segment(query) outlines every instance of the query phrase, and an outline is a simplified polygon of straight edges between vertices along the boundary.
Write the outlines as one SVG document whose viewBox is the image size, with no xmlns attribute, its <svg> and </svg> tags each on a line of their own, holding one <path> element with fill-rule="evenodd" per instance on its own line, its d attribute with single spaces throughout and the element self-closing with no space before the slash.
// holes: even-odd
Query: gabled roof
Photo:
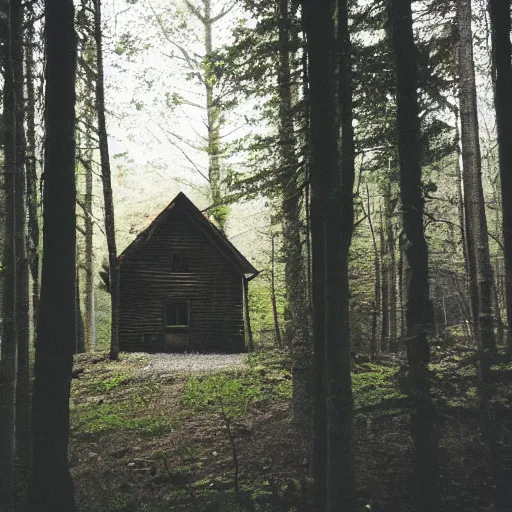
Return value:
<svg viewBox="0 0 512 512">
<path fill-rule="evenodd" d="M 137 235 L 136 239 L 119 255 L 119 259 L 120 265 L 124 261 L 135 256 L 139 248 L 149 241 L 152 237 L 157 227 L 166 222 L 171 214 L 178 213 L 185 215 L 205 236 L 234 267 L 240 274 L 244 274 L 250 278 L 256 277 L 258 272 L 253 266 L 235 247 L 221 231 L 211 222 L 202 213 L 183 192 L 180 192 L 171 202 L 153 221 L 150 225 Z"/>
</svg>

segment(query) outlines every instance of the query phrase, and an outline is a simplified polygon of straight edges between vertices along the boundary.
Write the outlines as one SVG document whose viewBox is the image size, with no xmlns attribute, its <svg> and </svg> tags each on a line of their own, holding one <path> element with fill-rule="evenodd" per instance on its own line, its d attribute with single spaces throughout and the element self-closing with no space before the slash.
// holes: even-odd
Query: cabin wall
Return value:
<svg viewBox="0 0 512 512">
<path fill-rule="evenodd" d="M 165 223 L 156 227 L 151 239 L 140 247 L 137 252 L 121 262 L 121 293 L 120 348 L 126 351 L 168 351 L 191 350 L 214 350 L 232 352 L 244 352 L 243 295 L 243 285 L 242 278 L 196 226 L 190 220 L 171 216 Z M 189 302 L 190 324 L 188 328 L 165 331 L 165 304 L 170 299 L 184 300 Z M 173 254 L 187 259 L 187 272 L 173 272 L 170 267 Z"/>
</svg>

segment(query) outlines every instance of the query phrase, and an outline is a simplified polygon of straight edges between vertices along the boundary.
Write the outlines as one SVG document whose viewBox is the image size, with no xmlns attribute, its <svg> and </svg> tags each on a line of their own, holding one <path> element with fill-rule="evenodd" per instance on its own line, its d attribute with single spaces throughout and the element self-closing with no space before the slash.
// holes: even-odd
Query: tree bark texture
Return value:
<svg viewBox="0 0 512 512">
<path fill-rule="evenodd" d="M 249 287 L 247 278 L 244 275 L 243 280 L 243 288 L 244 294 L 243 298 L 244 302 L 244 324 L 246 341 L 246 345 L 250 353 L 254 352 L 254 347 L 253 334 L 251 325 L 251 321 L 249 303 Z"/>
<path fill-rule="evenodd" d="M 29 356 L 30 334 L 29 287 L 29 265 L 26 248 L 26 174 L 25 170 L 26 152 L 26 144 L 24 124 L 25 103 L 24 98 L 23 51 L 22 39 L 23 7 L 21 0 L 11 0 L 11 20 L 13 71 L 16 103 L 16 118 L 15 122 L 16 154 L 15 176 L 16 212 L 16 288 L 16 323 L 18 346 L 18 368 L 16 410 L 16 449 L 19 462 L 23 470 L 28 470 L 30 459 L 30 371 Z"/>
<path fill-rule="evenodd" d="M 428 249 L 424 235 L 423 210 L 420 127 L 417 91 L 417 51 L 414 39 L 411 0 L 390 0 L 389 13 L 396 67 L 397 126 L 400 178 L 400 192 L 402 207 L 404 246 L 408 267 L 406 318 L 406 343 L 409 371 L 410 396 L 413 403 L 411 418 L 411 433 L 414 444 L 413 467 L 413 491 L 417 512 L 431 512 L 440 509 L 438 458 L 438 442 L 434 410 L 429 391 L 428 368 L 430 349 L 427 338 L 430 307 L 428 275 Z"/>
<path fill-rule="evenodd" d="M 511 26 L 511 6 L 509 0 L 489 0 L 489 6 L 492 28 L 492 44 L 493 58 L 496 71 L 495 99 L 498 141 L 500 175 L 502 199 L 504 255 L 506 309 L 508 326 L 507 343 L 509 355 L 512 355 L 512 203 L 509 199 L 512 195 L 512 145 L 510 141 L 512 133 L 512 68 L 511 59 L 512 49 L 510 40 Z"/>
<path fill-rule="evenodd" d="M 288 315 L 286 329 L 287 343 L 291 346 L 293 363 L 292 372 L 293 387 L 292 396 L 292 407 L 294 423 L 306 427 L 310 422 L 312 398 L 312 390 L 310 382 L 311 366 L 311 359 L 309 339 L 304 260 L 302 253 L 302 243 L 301 234 L 302 228 L 300 199 L 301 195 L 297 182 L 300 175 L 299 170 L 300 166 L 295 148 L 295 139 L 293 113 L 291 65 L 290 61 L 291 47 L 290 30 L 291 26 L 289 0 L 278 0 L 278 41 L 279 47 L 278 70 L 279 122 L 278 126 L 282 192 L 283 234 L 283 252 L 285 260 L 285 280 Z"/>
<path fill-rule="evenodd" d="M 355 511 L 355 487 L 352 445 L 352 403 L 348 322 L 348 251 L 353 224 L 352 188 L 353 184 L 353 154 L 349 151 L 353 141 L 350 136 L 351 131 L 350 42 L 348 38 L 347 6 L 345 2 L 338 3 L 338 48 L 335 43 L 333 6 L 329 0 L 303 0 L 303 12 L 309 58 L 311 125 L 311 220 L 312 242 L 314 362 L 315 399 L 313 424 L 314 440 L 313 449 L 314 509 L 321 511 Z M 341 128 L 343 153 L 341 159 L 338 149 L 338 127 Z M 335 68 L 340 67 L 339 88 L 335 87 Z M 336 118 L 336 91 L 339 95 L 340 118 Z"/>
<path fill-rule="evenodd" d="M 378 244 L 376 238 L 372 217 L 369 188 L 366 184 L 367 200 L 367 212 L 365 212 L 368 218 L 369 225 L 371 234 L 374 253 L 374 270 L 375 274 L 374 287 L 374 299 L 372 303 L 372 325 L 371 336 L 369 346 L 370 357 L 373 359 L 378 354 L 377 333 L 378 319 L 381 300 L 381 283 L 380 260 Z"/>
<path fill-rule="evenodd" d="M 381 304 L 382 318 L 381 325 L 380 350 L 384 352 L 389 350 L 389 263 L 387 250 L 386 237 L 382 208 L 381 209 L 379 220 L 380 256 L 381 266 Z"/>
<path fill-rule="evenodd" d="M 28 214 L 28 254 L 30 270 L 32 281 L 32 322 L 35 340 L 35 328 L 37 324 L 38 300 L 39 302 L 40 242 L 39 213 L 38 206 L 39 202 L 37 190 L 38 179 L 37 172 L 36 143 L 35 120 L 36 111 L 33 47 L 35 40 L 34 28 L 35 16 L 33 8 L 29 5 L 29 19 L 27 20 L 25 54 L 26 92 L 27 96 L 26 109 L 27 131 L 26 152 L 26 179 Z"/>
<path fill-rule="evenodd" d="M 395 238 L 392 220 L 396 201 L 392 199 L 391 194 L 392 194 L 390 177 L 388 179 L 384 192 L 384 222 L 386 237 L 387 268 L 388 272 L 388 302 L 389 312 L 388 316 L 389 326 L 388 346 L 390 351 L 397 351 L 397 301 L 396 278 L 396 267 Z"/>
<path fill-rule="evenodd" d="M 45 118 L 46 125 L 43 204 L 44 210 L 42 275 L 36 347 L 35 376 L 32 411 L 33 456 L 27 508 L 30 512 L 75 511 L 73 485 L 68 465 L 69 403 L 74 344 L 76 335 L 75 287 L 76 259 L 76 223 L 75 210 L 76 198 L 75 175 L 75 90 L 77 43 L 74 28 L 74 6 L 71 0 L 47 0 L 45 19 L 47 59 L 46 67 Z"/>
<path fill-rule="evenodd" d="M 275 235 L 271 233 L 271 299 L 271 303 L 272 307 L 274 328 L 275 342 L 277 347 L 282 348 L 281 328 L 280 330 L 279 318 L 277 308 L 276 294 L 275 279 Z"/>
<path fill-rule="evenodd" d="M 114 207 L 111 180 L 111 173 L 105 111 L 104 77 L 103 66 L 102 32 L 101 23 L 101 0 L 94 0 L 94 17 L 97 66 L 96 89 L 96 107 L 98 118 L 98 130 L 100 153 L 105 215 L 105 227 L 109 259 L 109 277 L 112 309 L 111 324 L 111 338 L 110 357 L 113 361 L 118 359 L 119 349 L 119 326 L 120 304 L 120 271 L 117 256 Z"/>
<path fill-rule="evenodd" d="M 17 289 L 16 240 L 15 242 L 16 228 L 16 106 L 12 48 L 11 17 L 11 3 L 4 2 L 0 7 L 2 15 L 0 21 L 4 34 L 2 61 L 5 77 L 3 95 L 3 127 L 4 160 L 3 164 L 4 176 L 3 180 L 4 196 L 4 219 L 2 271 L 3 276 L 2 303 L 3 308 L 0 368 L 0 510 L 12 511 L 13 506 L 14 480 L 15 436 L 16 399 L 18 356 L 18 347 L 16 323 Z"/>
<path fill-rule="evenodd" d="M 461 134 L 465 220 L 470 280 L 476 283 L 476 291 L 472 285 L 469 290 L 477 295 L 473 298 L 474 330 L 480 350 L 481 367 L 480 371 L 484 380 L 492 357 L 496 350 L 492 310 L 492 267 L 490 261 L 487 225 L 481 175 L 481 161 L 477 112 L 477 106 L 471 23 L 471 0 L 458 0 L 457 17 L 459 33 L 459 50 L 458 54 L 459 76 L 459 94 Z"/>
</svg>

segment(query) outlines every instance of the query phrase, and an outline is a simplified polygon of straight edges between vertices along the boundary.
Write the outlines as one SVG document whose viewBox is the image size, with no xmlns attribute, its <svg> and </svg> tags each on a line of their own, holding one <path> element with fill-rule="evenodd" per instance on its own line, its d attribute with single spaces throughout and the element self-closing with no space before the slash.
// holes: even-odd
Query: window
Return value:
<svg viewBox="0 0 512 512">
<path fill-rule="evenodd" d="M 171 256 L 171 260 L 170 264 L 172 273 L 173 272 L 188 272 L 188 262 L 186 257 L 178 255 L 174 253 Z"/>
<path fill-rule="evenodd" d="M 186 301 L 171 301 L 166 304 L 166 327 L 189 327 L 189 303 Z"/>
</svg>

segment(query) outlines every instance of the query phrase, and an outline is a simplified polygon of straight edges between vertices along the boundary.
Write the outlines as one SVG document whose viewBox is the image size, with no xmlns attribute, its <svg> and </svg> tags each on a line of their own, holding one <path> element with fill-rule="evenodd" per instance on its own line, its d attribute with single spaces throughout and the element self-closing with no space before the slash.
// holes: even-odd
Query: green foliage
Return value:
<svg viewBox="0 0 512 512">
<path fill-rule="evenodd" d="M 355 404 L 356 408 L 371 406 L 379 404 L 386 401 L 405 399 L 406 395 L 400 391 L 398 376 L 399 369 L 395 366 L 391 367 L 368 363 L 355 367 L 352 376 L 352 380 Z"/>
<path fill-rule="evenodd" d="M 194 409 L 203 411 L 207 409 L 222 413 L 223 416 L 232 419 L 243 417 L 246 415 L 249 404 L 253 401 L 261 400 L 264 397 L 260 386 L 253 382 L 247 382 L 239 378 L 234 378 L 227 374 L 216 374 L 211 376 L 200 378 L 192 378 L 188 380 L 182 396 L 182 403 Z"/>
<path fill-rule="evenodd" d="M 105 391 L 107 392 L 120 386 L 128 381 L 129 377 L 125 375 L 117 375 L 111 378 L 110 378 L 98 383 L 98 387 L 100 391 Z"/>
</svg>

